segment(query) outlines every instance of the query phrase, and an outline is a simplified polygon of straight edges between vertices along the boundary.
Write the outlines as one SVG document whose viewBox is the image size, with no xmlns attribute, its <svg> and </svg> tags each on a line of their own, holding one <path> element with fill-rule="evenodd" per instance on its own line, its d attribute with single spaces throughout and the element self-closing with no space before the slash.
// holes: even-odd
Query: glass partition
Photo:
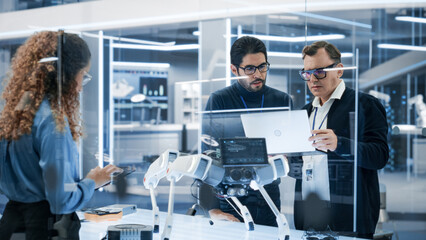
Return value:
<svg viewBox="0 0 426 240">
<path fill-rule="evenodd" d="M 93 80 L 85 86 L 80 97 L 81 116 L 85 134 L 77 146 L 79 152 L 78 173 L 80 180 L 93 168 L 110 164 L 137 169 L 122 182 L 113 184 L 95 192 L 87 207 L 97 207 L 117 203 L 136 204 L 139 208 L 151 209 L 150 191 L 143 186 L 145 174 L 152 163 L 168 150 L 178 150 L 182 156 L 193 154 L 218 154 L 224 138 L 266 138 L 267 157 L 286 154 L 290 167 L 290 177 L 282 177 L 279 184 L 280 202 L 277 206 L 286 217 L 291 228 L 305 230 L 314 225 L 319 230 L 327 229 L 348 235 L 357 228 L 361 232 L 372 226 L 360 221 L 380 204 L 380 214 L 377 231 L 395 229 L 388 220 L 402 218 L 400 213 L 425 214 L 422 186 L 426 169 L 423 159 L 425 129 L 425 56 L 423 48 L 425 30 L 424 17 L 424 4 L 411 2 L 383 5 L 378 3 L 350 9 L 340 6 L 324 9 L 324 3 L 268 3 L 260 9 L 258 3 L 247 2 L 245 6 L 219 7 L 201 1 L 192 9 L 197 18 L 172 14 L 160 24 L 155 18 L 125 19 L 123 25 L 116 24 L 115 19 L 105 23 L 88 21 L 82 31 L 73 25 L 64 24 L 65 32 L 76 33 L 86 41 L 92 54 L 90 72 Z M 248 80 L 232 74 L 230 51 L 233 43 L 243 36 L 252 36 L 261 40 L 267 48 L 267 61 L 270 65 L 266 75 L 266 86 L 288 94 L 289 98 L 276 109 L 265 100 L 260 100 L 252 105 L 237 95 L 241 108 L 217 109 L 207 103 L 214 92 Z M 262 121 L 260 116 L 276 112 L 297 112 L 303 108 L 308 113 L 309 130 L 316 129 L 323 123 L 324 128 L 330 128 L 338 138 L 337 152 L 329 151 L 327 155 L 294 156 L 285 152 L 270 151 L 266 131 L 257 135 L 248 135 L 241 119 L 256 115 L 259 127 L 273 127 L 273 117 Z M 327 40 L 341 51 L 341 67 L 345 67 L 340 77 L 347 88 L 353 89 L 344 107 L 334 105 L 340 101 L 338 96 L 329 111 L 329 115 L 320 113 L 319 106 L 309 107 L 317 94 L 312 94 L 307 82 L 301 78 L 298 71 L 324 67 L 329 64 L 305 65 L 302 55 L 303 47 L 319 40 Z M 195 206 L 199 215 L 208 216 L 209 207 L 199 201 L 216 198 L 199 190 L 197 182 L 190 178 L 181 178 L 176 187 L 175 212 L 182 213 Z M 36 30 L 0 32 L 0 78 L 4 78 L 17 48 L 32 34 L 45 26 L 36 26 Z M 170 182 L 164 177 L 154 191 L 161 211 L 167 211 Z M 87 1 L 80 3 L 65 1 L 69 6 L 81 6 L 87 16 L 99 20 L 92 7 L 103 1 Z M 377 98 L 383 105 L 388 134 L 384 137 L 382 126 L 368 125 L 382 120 L 383 110 L 370 96 Z M 10 12 L 12 8 L 19 9 L 13 1 L 5 1 L 0 7 L 0 12 Z M 383 138 L 387 140 L 390 157 L 374 155 L 384 151 Z M 372 204 L 357 199 L 366 199 L 369 190 L 373 191 Z M 334 69 L 326 73 L 332 75 L 339 73 Z M 381 143 L 371 147 L 370 141 Z M 368 111 L 380 112 L 377 117 Z M 380 196 L 375 192 L 380 184 Z M 50 6 L 60 10 L 62 6 Z M 376 182 L 376 172 L 380 181 Z"/>
<path fill-rule="evenodd" d="M 267 108 L 262 109 L 260 102 L 254 111 L 240 104 L 242 109 L 232 109 L 239 104 L 222 100 L 226 109 L 218 109 L 217 102 L 210 106 L 205 99 L 213 98 L 212 93 L 219 94 L 218 90 L 238 84 L 238 76 L 231 75 L 230 56 L 230 47 L 239 38 L 243 36 L 251 36 L 261 39 L 266 46 L 270 67 L 266 77 L 266 85 L 290 95 L 292 101 L 286 103 L 287 111 L 295 112 L 313 100 L 313 96 L 299 74 L 299 70 L 303 69 L 302 50 L 306 44 L 312 44 L 315 39 L 325 39 L 334 44 L 341 50 L 343 66 L 350 68 L 344 72 L 343 80 L 348 88 L 356 89 L 357 75 L 357 67 L 355 49 L 353 45 L 348 48 L 346 44 L 340 49 L 338 44 L 344 41 L 355 41 L 359 33 L 354 29 L 350 31 L 342 31 L 338 28 L 328 27 L 336 21 L 345 21 L 335 18 L 328 20 L 326 16 L 312 14 L 316 18 L 310 18 L 310 13 L 290 13 L 250 16 L 211 21 L 202 24 L 201 31 L 201 42 L 205 42 L 203 30 L 208 32 L 207 42 L 214 31 L 219 38 L 214 40 L 214 44 L 227 47 L 226 56 L 219 58 L 215 58 L 211 51 L 210 45 L 201 45 L 201 62 L 216 62 L 215 71 L 211 71 L 210 65 L 201 64 L 203 79 L 210 77 L 210 81 L 201 83 L 203 104 L 201 108 L 205 110 L 198 118 L 202 120 L 201 127 L 201 152 L 220 152 L 221 138 L 232 139 L 253 136 L 247 134 L 245 127 L 242 123 L 242 115 L 252 115 L 259 118 L 255 127 L 260 131 L 255 137 L 266 138 L 266 149 L 272 148 L 268 144 L 268 137 L 270 133 L 262 129 L 267 128 L 272 132 L 280 120 L 271 117 L 261 118 L 261 115 L 267 115 Z M 292 145 L 278 138 L 274 140 L 279 145 L 280 140 L 283 150 L 268 152 L 269 156 L 273 156 L 279 153 L 287 155 L 291 166 L 298 173 L 290 178 L 282 178 L 280 186 L 281 190 L 281 211 L 287 216 L 290 226 L 305 229 L 315 227 L 319 230 L 327 230 L 327 216 L 331 217 L 334 213 L 328 210 L 330 206 L 330 197 L 332 203 L 339 207 L 340 211 L 345 211 L 344 218 L 347 223 L 345 231 L 350 232 L 356 227 L 353 223 L 354 216 L 353 212 L 357 205 L 354 200 L 356 173 L 354 158 L 356 131 L 355 105 L 357 96 L 352 94 L 347 101 L 351 103 L 351 107 L 339 116 L 335 116 L 346 126 L 335 133 L 347 138 L 347 147 L 338 155 L 329 155 L 328 164 L 326 159 L 311 160 L 311 153 L 303 157 L 295 157 L 288 152 L 297 152 L 297 144 Z M 302 141 L 308 142 L 315 108 L 311 108 L 309 113 L 311 117 L 310 124 L 304 129 L 308 133 Z M 290 121 L 293 117 L 284 121 L 284 116 L 280 127 L 286 127 L 285 131 L 291 131 Z M 314 211 L 303 217 L 303 212 L 314 210 L 309 205 L 319 207 L 322 211 Z M 289 137 L 296 142 L 303 134 L 298 135 L 293 132 Z M 317 185 L 313 184 L 305 179 L 315 176 Z M 309 200 L 316 191 L 320 201 Z M 294 209 L 299 212 L 296 218 L 303 222 L 294 222 Z M 338 228 L 341 232 L 343 227 L 329 224 L 331 230 Z M 314 163 L 317 169 L 312 175 L 313 166 L 305 166 Z M 356 25 L 356 22 L 348 21 L 348 25 Z M 327 26 L 317 30 L 321 23 Z M 308 35 L 304 35 L 306 25 Z M 319 23 L 318 18 L 325 19 Z M 217 28 L 225 25 L 225 29 Z M 310 216 L 315 220 L 309 221 Z"/>
<path fill-rule="evenodd" d="M 150 209 L 149 192 L 143 185 L 144 176 L 149 166 L 167 150 L 172 150 L 184 152 L 188 151 L 188 135 L 196 131 L 185 125 L 195 121 L 195 109 L 196 95 L 192 93 L 197 89 L 192 87 L 182 89 L 179 82 L 197 79 L 198 57 L 198 39 L 192 33 L 198 29 L 197 23 L 187 23 L 179 25 L 164 25 L 155 28 L 151 27 L 121 30 L 118 35 L 115 31 L 103 32 L 103 45 L 102 49 L 104 57 L 102 63 L 104 78 L 103 95 L 103 127 L 103 152 L 108 155 L 111 162 L 121 167 L 130 166 L 137 170 L 126 178 L 127 188 L 123 197 L 132 199 L 136 197 L 138 206 Z M 183 179 L 176 184 L 176 198 L 177 204 L 187 203 L 187 208 L 191 207 L 193 200 L 190 190 L 191 179 Z M 166 211 L 170 183 L 164 177 L 156 188 L 157 197 L 160 210 Z"/>
</svg>

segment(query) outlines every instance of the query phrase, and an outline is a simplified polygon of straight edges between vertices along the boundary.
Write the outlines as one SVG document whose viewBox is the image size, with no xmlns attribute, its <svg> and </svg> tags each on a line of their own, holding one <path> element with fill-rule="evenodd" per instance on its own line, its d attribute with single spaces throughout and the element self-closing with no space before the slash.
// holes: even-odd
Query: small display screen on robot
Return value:
<svg viewBox="0 0 426 240">
<path fill-rule="evenodd" d="M 223 166 L 252 166 L 268 164 L 268 159 L 266 147 L 266 143 L 264 138 L 220 138 L 220 149 L 222 162 Z"/>
</svg>

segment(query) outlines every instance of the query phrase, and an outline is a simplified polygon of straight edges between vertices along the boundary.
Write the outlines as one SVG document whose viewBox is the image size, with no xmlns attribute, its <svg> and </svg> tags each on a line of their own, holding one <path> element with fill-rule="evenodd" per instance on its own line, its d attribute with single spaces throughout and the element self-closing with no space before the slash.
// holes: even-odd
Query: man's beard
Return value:
<svg viewBox="0 0 426 240">
<path fill-rule="evenodd" d="M 264 80 L 260 78 L 257 79 L 253 81 L 249 84 L 250 89 L 252 89 L 254 91 L 258 91 L 262 89 L 265 85 L 265 80 Z M 262 84 L 260 88 L 257 88 L 255 85 L 253 88 L 252 84 L 253 86 L 253 83 L 258 83 L 261 82 Z"/>
</svg>

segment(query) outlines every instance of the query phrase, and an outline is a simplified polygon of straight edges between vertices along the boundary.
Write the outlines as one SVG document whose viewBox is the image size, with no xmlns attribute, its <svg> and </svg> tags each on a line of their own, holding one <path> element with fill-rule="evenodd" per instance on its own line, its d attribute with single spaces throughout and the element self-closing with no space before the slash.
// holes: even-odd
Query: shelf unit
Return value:
<svg viewBox="0 0 426 240">
<path fill-rule="evenodd" d="M 153 120 L 160 122 L 167 122 L 168 98 L 167 80 L 168 78 L 168 68 L 166 67 L 157 68 L 146 66 L 142 63 L 134 62 L 112 62 L 112 85 L 111 89 L 113 97 L 112 101 L 114 112 L 113 118 L 115 122 L 120 123 L 139 121 L 144 122 L 150 122 Z M 133 95 L 141 93 L 148 99 L 141 103 L 132 103 L 130 99 Z M 114 91 L 118 91 L 121 87 L 125 93 L 123 94 L 114 95 Z"/>
<path fill-rule="evenodd" d="M 198 117 L 200 94 L 200 83 L 175 83 L 175 115 L 174 113 L 175 119 L 175 123 L 183 124 L 194 123 L 198 123 Z"/>
</svg>

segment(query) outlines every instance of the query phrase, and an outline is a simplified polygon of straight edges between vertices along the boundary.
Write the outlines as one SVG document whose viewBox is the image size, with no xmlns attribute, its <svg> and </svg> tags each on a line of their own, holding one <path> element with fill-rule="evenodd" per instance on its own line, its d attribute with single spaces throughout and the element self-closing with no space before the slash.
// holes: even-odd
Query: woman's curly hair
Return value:
<svg viewBox="0 0 426 240">
<path fill-rule="evenodd" d="M 23 45 L 19 47 L 11 62 L 11 70 L 8 74 L 8 82 L 2 95 L 5 105 L 0 117 L 0 139 L 17 140 L 20 136 L 31 133 L 31 129 L 35 115 L 44 98 L 48 99 L 51 107 L 58 131 L 63 131 L 65 126 L 65 118 L 67 118 L 72 135 L 76 142 L 82 134 L 80 123 L 79 100 L 79 93 L 77 89 L 78 84 L 76 80 L 76 76 L 84 67 L 88 66 L 91 57 L 89 49 L 85 41 L 78 36 L 73 34 L 46 31 L 35 34 L 26 41 Z M 42 58 L 57 57 L 58 35 L 63 33 L 62 54 L 62 64 L 63 78 L 61 86 L 61 94 L 58 94 L 57 61 L 45 62 L 40 62 Z"/>
</svg>

